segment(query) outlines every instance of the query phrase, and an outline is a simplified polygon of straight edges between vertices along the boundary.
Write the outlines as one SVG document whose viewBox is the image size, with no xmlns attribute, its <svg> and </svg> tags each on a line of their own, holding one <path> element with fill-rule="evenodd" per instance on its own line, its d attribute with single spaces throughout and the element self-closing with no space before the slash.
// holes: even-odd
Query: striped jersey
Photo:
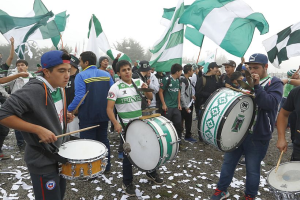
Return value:
<svg viewBox="0 0 300 200">
<path fill-rule="evenodd" d="M 119 115 L 122 119 L 125 125 L 131 120 L 138 118 L 142 116 L 141 105 L 141 99 L 133 85 L 134 84 L 128 84 L 121 80 L 120 80 L 111 86 L 111 87 L 108 93 L 108 95 L 107 99 L 110 100 L 115 101 L 115 105 Z M 133 79 L 134 83 L 136 84 L 137 88 L 141 88 L 142 82 L 140 79 Z"/>
</svg>

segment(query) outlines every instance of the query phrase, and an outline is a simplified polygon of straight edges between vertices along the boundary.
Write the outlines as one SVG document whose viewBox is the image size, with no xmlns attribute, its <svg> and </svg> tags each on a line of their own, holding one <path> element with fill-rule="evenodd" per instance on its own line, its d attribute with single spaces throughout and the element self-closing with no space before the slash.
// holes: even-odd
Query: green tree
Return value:
<svg viewBox="0 0 300 200">
<path fill-rule="evenodd" d="M 120 42 L 117 41 L 116 44 L 114 44 L 115 49 L 124 53 L 128 56 L 130 57 L 130 58 L 133 62 L 137 60 L 145 60 L 145 51 L 144 49 L 139 42 L 131 38 L 127 39 L 125 38 Z M 146 53 L 147 55 L 147 52 Z"/>
</svg>

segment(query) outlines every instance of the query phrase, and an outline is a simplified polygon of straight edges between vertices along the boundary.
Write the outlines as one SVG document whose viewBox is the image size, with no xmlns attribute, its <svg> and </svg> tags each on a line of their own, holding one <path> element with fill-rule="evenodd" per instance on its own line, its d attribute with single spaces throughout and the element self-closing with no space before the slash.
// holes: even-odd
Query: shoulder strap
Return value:
<svg viewBox="0 0 300 200">
<path fill-rule="evenodd" d="M 132 83 L 136 91 L 141 98 L 141 102 L 142 100 L 144 104 L 145 103 L 146 106 L 147 104 L 147 102 L 145 98 L 143 98 L 142 94 L 141 94 L 133 80 L 134 79 L 130 79 L 132 80 Z"/>
<path fill-rule="evenodd" d="M 202 86 L 202 90 L 204 88 L 206 84 L 206 80 L 205 76 L 202 76 L 203 85 Z"/>
</svg>

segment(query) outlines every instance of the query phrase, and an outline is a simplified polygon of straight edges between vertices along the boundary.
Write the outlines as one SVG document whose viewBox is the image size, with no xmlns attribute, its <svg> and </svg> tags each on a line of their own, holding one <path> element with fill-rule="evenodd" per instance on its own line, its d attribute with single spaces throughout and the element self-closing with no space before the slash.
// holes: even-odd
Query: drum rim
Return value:
<svg viewBox="0 0 300 200">
<path fill-rule="evenodd" d="M 224 152 L 231 152 L 233 151 L 241 145 L 244 140 L 245 140 L 249 133 L 249 131 L 252 126 L 254 121 L 255 115 L 256 106 L 253 98 L 250 98 L 253 103 L 253 114 L 249 125 L 245 134 L 237 145 L 233 148 L 228 150 L 224 150 L 220 148 L 221 146 L 220 139 L 222 130 L 218 128 L 220 127 L 223 126 L 226 121 L 226 119 L 231 111 L 232 110 L 231 108 L 235 106 L 238 102 L 247 97 L 250 97 L 244 94 L 243 95 L 234 100 L 233 102 L 228 108 L 224 114 L 223 118 L 221 119 L 220 126 L 218 127 L 217 136 L 217 143 L 220 150 Z M 240 99 L 241 98 L 243 99 Z M 230 112 L 229 111 L 230 109 Z"/>
<path fill-rule="evenodd" d="M 67 159 L 67 162 L 75 164 L 80 164 L 86 162 L 93 162 L 102 158 L 105 158 L 107 156 L 108 152 L 108 151 L 107 147 L 103 143 L 96 140 L 88 139 L 79 139 L 77 140 L 73 140 L 63 143 L 60 147 L 63 145 L 67 144 L 68 143 L 72 143 L 80 140 L 83 141 L 81 140 L 89 141 L 101 144 L 105 149 L 104 153 L 102 155 L 87 159 L 73 159 L 67 158 L 59 154 L 59 150 L 58 153 L 58 155 L 62 157 Z"/>
<path fill-rule="evenodd" d="M 143 169 L 136 165 L 131 158 L 131 156 L 129 154 L 129 153 L 126 155 L 131 164 L 138 168 L 139 169 L 143 171 L 149 172 L 147 171 L 152 171 L 157 168 L 158 164 L 155 167 L 155 168 L 148 170 Z M 139 119 L 134 119 L 130 121 L 129 121 L 126 127 L 125 128 L 124 137 L 126 142 L 126 136 L 127 130 L 130 124 L 137 120 L 143 121 L 145 123 L 143 120 Z M 161 147 L 160 150 L 160 156 L 161 158 L 162 151 Z M 161 139 L 157 140 L 160 146 L 160 140 Z M 154 131 L 152 126 L 150 126 L 153 131 L 156 132 Z"/>
<path fill-rule="evenodd" d="M 274 171 L 276 168 L 276 166 L 272 168 L 269 172 L 267 178 L 267 183 L 269 186 L 270 187 L 275 190 L 278 191 L 284 191 L 281 193 L 299 193 L 300 191 L 288 191 L 280 190 L 272 186 L 269 181 L 269 177 L 272 171 Z M 290 163 L 300 163 L 300 161 L 290 161 L 288 162 L 282 163 L 278 166 L 284 165 Z"/>
</svg>

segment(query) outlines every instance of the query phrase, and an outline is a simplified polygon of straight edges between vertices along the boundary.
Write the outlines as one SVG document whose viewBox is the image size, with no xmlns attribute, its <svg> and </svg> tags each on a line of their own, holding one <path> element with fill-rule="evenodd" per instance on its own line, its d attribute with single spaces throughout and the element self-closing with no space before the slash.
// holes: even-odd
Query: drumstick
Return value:
<svg viewBox="0 0 300 200">
<path fill-rule="evenodd" d="M 298 133 L 300 133 L 300 130 L 297 130 Z"/>
<path fill-rule="evenodd" d="M 151 115 L 145 116 L 143 116 L 138 119 L 142 119 L 141 120 L 152 118 L 161 116 L 161 114 L 160 113 L 156 113 Z"/>
<path fill-rule="evenodd" d="M 281 154 L 278 161 L 275 171 L 275 174 L 277 172 L 279 165 L 281 161 L 282 157 L 284 151 L 281 151 Z"/>
<path fill-rule="evenodd" d="M 86 97 L 89 92 L 88 90 L 86 93 L 82 98 L 77 106 L 72 112 L 73 116 L 74 114 L 78 109 L 83 101 Z"/>
<path fill-rule="evenodd" d="M 240 92 L 244 94 L 249 95 L 253 97 L 256 97 L 252 94 L 250 94 L 239 89 L 234 88 L 231 86 L 229 86 L 227 87 L 235 91 Z"/>
<path fill-rule="evenodd" d="M 76 133 L 85 131 L 91 129 L 95 128 L 100 126 L 101 125 L 97 125 L 89 127 L 81 129 L 80 129 L 76 131 L 74 131 L 67 133 L 57 136 L 55 137 L 58 138 L 70 135 Z M 40 143 L 43 141 L 41 140 L 38 142 Z"/>
</svg>

